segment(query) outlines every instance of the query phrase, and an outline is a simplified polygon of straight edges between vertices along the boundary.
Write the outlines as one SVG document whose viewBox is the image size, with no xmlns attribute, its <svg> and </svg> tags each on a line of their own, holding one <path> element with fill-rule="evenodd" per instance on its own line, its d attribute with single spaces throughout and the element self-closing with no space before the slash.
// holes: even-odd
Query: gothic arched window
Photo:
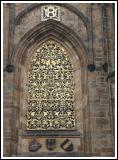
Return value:
<svg viewBox="0 0 118 160">
<path fill-rule="evenodd" d="M 53 130 L 58 129 L 56 130 L 74 129 L 75 125 L 75 121 L 74 100 L 73 71 L 69 55 L 68 54 L 65 49 L 56 42 L 52 40 L 48 40 L 40 46 L 30 59 L 30 66 L 28 72 L 28 94 L 27 125 L 27 130 Z"/>
</svg>

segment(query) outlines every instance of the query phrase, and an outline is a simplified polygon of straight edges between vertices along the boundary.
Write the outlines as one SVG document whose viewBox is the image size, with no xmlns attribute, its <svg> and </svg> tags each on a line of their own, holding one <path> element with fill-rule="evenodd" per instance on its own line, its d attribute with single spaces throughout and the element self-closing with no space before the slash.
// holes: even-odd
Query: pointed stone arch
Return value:
<svg viewBox="0 0 118 160">
<path fill-rule="evenodd" d="M 74 14 L 82 21 L 83 25 L 84 26 L 86 31 L 87 41 L 86 47 L 88 51 L 87 55 L 88 54 L 89 63 L 95 63 L 93 62 L 94 60 L 94 53 L 92 47 L 93 49 L 92 44 L 93 39 L 92 37 L 92 33 L 93 35 L 91 28 L 91 23 L 87 16 L 88 15 L 85 15 L 78 9 L 72 5 L 67 3 L 55 3 L 52 5 L 56 5 L 64 8 L 68 10 Z M 15 20 L 16 28 L 18 24 L 19 26 L 20 24 L 21 23 L 23 18 L 25 18 L 28 14 L 36 9 L 41 7 L 45 5 L 49 5 L 52 3 L 40 3 L 36 4 L 32 4 L 27 7 L 23 10 L 16 16 Z"/>
<path fill-rule="evenodd" d="M 59 22 L 53 20 L 49 20 L 47 21 L 42 23 L 36 26 L 29 31 L 23 36 L 18 44 L 15 49 L 14 52 L 12 59 L 13 63 L 17 60 L 16 59 L 19 61 L 23 61 L 27 53 L 24 51 L 30 48 L 34 45 L 34 46 L 38 43 L 44 39 L 48 38 L 49 37 L 53 37 L 59 40 L 64 43 L 71 43 L 72 49 L 73 47 L 76 51 L 81 60 L 82 63 L 88 64 L 87 52 L 88 52 L 84 44 L 80 38 L 81 37 L 77 36 L 75 32 L 66 26 Z"/>
<path fill-rule="evenodd" d="M 79 101 L 77 101 L 77 106 L 79 106 L 80 112 L 81 115 L 77 121 L 79 121 L 81 127 L 80 132 L 85 136 L 87 132 L 88 133 L 87 138 L 83 137 L 81 143 L 82 153 L 86 153 L 89 152 L 90 147 L 85 147 L 86 140 L 88 143 L 89 141 L 88 145 L 90 145 L 89 120 L 88 122 L 89 116 L 89 107 L 87 106 L 88 102 L 87 93 L 87 65 L 88 63 L 87 52 L 86 48 L 80 38 L 70 29 L 64 25 L 63 25 L 59 22 L 53 20 L 49 20 L 45 22 L 44 22 L 39 25 L 36 26 L 23 36 L 18 44 L 15 49 L 14 52 L 12 59 L 12 63 L 15 65 L 14 80 L 15 87 L 14 85 L 13 106 L 13 116 L 16 121 L 13 121 L 14 125 L 13 126 L 13 131 L 18 139 L 17 144 L 21 141 L 21 136 L 19 140 L 19 138 L 18 134 L 22 136 L 22 131 L 26 128 L 25 124 L 25 120 L 26 116 L 24 111 L 25 111 L 23 104 L 21 100 L 25 95 L 23 94 L 24 86 L 25 69 L 26 64 L 27 66 L 28 57 L 30 57 L 42 43 L 49 39 L 51 39 L 57 42 L 62 46 L 65 48 L 72 58 L 72 62 L 75 66 L 74 71 L 76 73 L 74 73 L 76 81 L 76 87 L 75 91 L 77 94 L 76 100 L 79 96 Z M 18 132 L 18 128 L 20 128 L 19 130 Z M 15 116 L 18 115 L 17 117 Z M 21 121 L 19 120 L 22 119 Z"/>
</svg>

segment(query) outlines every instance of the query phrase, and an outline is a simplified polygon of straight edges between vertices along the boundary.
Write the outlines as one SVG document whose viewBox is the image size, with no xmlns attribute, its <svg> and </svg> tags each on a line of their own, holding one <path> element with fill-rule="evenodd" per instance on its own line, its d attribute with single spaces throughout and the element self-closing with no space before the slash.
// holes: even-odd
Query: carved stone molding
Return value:
<svg viewBox="0 0 118 160">
<path fill-rule="evenodd" d="M 19 135 L 24 136 L 36 136 L 47 137 L 51 136 L 49 137 L 68 137 L 66 136 L 71 137 L 82 137 L 82 134 L 79 132 L 75 130 L 74 131 L 72 130 L 67 130 L 69 131 L 65 130 L 51 130 L 43 131 L 45 130 L 35 131 L 37 130 L 33 131 L 29 131 L 28 130 L 24 131 L 21 131 L 19 134 Z"/>
</svg>

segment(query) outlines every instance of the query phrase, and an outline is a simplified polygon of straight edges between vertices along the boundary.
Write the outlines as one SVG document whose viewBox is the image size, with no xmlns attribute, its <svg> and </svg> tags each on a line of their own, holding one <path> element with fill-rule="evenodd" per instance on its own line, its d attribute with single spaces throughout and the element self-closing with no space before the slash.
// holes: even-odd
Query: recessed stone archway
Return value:
<svg viewBox="0 0 118 160">
<path fill-rule="evenodd" d="M 76 100 L 77 122 L 77 131 L 81 133 L 82 135 L 81 140 L 81 144 L 79 147 L 80 151 L 81 149 L 81 154 L 84 154 L 89 152 L 91 152 L 85 149 L 86 138 L 89 143 L 90 141 L 90 136 L 89 125 L 90 125 L 88 120 L 89 118 L 89 108 L 88 104 L 87 85 L 87 73 L 86 69 L 87 65 L 87 59 L 86 50 L 83 44 L 79 38 L 77 37 L 75 33 L 71 32 L 68 28 L 63 25 L 57 24 L 57 22 L 49 20 L 43 24 L 39 26 L 39 25 L 35 27 L 22 38 L 15 51 L 12 61 L 15 66 L 14 81 L 15 86 L 14 89 L 14 94 L 13 101 L 14 109 L 15 109 L 17 105 L 17 109 L 18 107 L 17 114 L 13 111 L 13 118 L 17 120 L 13 122 L 14 124 L 13 130 L 14 134 L 17 134 L 18 139 L 17 143 L 19 152 L 19 154 L 22 154 L 22 144 L 18 142 L 22 142 L 22 131 L 25 130 L 26 113 L 26 109 L 22 100 L 23 96 L 25 96 L 23 91 L 24 89 L 24 78 L 26 75 L 25 69 L 26 69 L 29 57 L 31 56 L 42 43 L 49 39 L 52 39 L 57 42 L 65 48 L 70 55 L 72 59 L 72 63 L 74 66 L 74 78 L 76 82 L 75 88 L 76 96 L 77 102 Z M 85 137 L 87 132 L 88 133 L 87 137 Z M 18 117 L 15 116 L 18 115 Z"/>
</svg>

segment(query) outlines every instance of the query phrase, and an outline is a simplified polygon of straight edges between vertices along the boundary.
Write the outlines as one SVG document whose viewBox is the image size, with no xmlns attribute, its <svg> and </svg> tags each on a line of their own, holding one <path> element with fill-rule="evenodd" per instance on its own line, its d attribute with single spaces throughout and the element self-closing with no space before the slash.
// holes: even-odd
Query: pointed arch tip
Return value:
<svg viewBox="0 0 118 160">
<path fill-rule="evenodd" d="M 88 64 L 88 60 L 87 55 L 88 55 L 87 50 L 83 42 L 79 36 L 71 29 L 60 22 L 58 22 L 54 20 L 49 20 L 42 22 L 43 23 L 37 25 L 30 30 L 21 38 L 14 51 L 13 58 L 12 56 L 13 62 L 16 57 L 19 61 L 21 59 L 17 57 L 19 56 L 25 57 L 24 55 L 27 49 L 34 45 L 35 43 L 39 44 L 38 43 L 45 39 L 45 40 L 50 38 L 48 37 L 52 37 L 55 38 L 61 42 L 62 43 L 66 45 L 66 42 L 69 42 L 74 50 L 76 50 L 76 52 L 79 56 L 80 53 L 80 59 L 82 59 L 87 62 L 84 63 Z"/>
</svg>

